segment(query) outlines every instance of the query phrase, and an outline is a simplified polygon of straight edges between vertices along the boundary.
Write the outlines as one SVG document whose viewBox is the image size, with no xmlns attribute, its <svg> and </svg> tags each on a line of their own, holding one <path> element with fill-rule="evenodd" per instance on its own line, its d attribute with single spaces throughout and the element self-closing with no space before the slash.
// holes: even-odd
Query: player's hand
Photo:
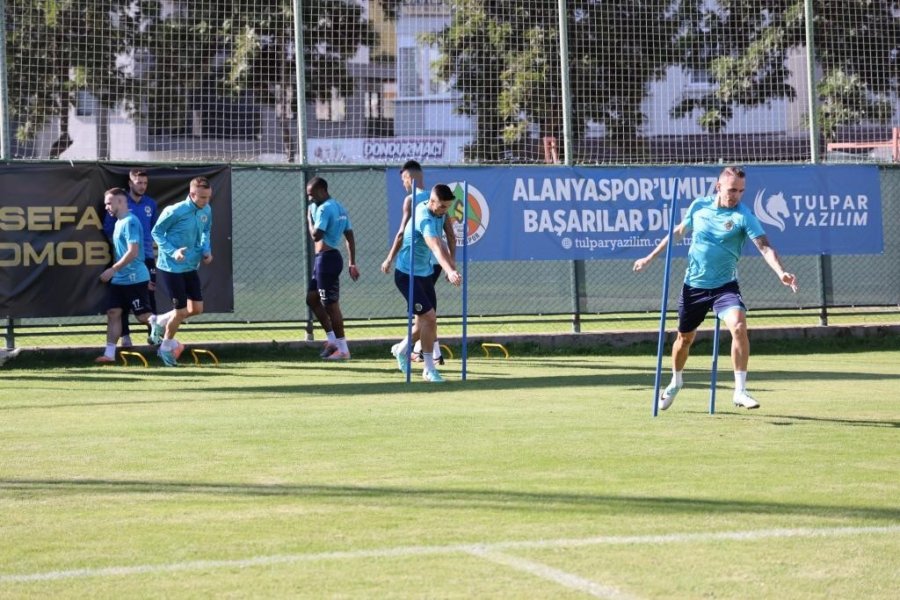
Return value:
<svg viewBox="0 0 900 600">
<path fill-rule="evenodd" d="M 357 281 L 359 279 L 360 273 L 357 265 L 349 265 L 348 271 L 350 276 L 353 281 Z"/>
<path fill-rule="evenodd" d="M 795 275 L 790 273 L 784 272 L 781 277 L 781 280 L 783 284 L 790 287 L 793 293 L 797 293 L 798 289 L 797 279 Z"/>
<path fill-rule="evenodd" d="M 208 254 L 203 256 L 202 261 L 203 264 L 206 265 L 210 264 L 212 262 L 213 258 L 212 254 Z"/>
<path fill-rule="evenodd" d="M 182 247 L 177 249 L 173 254 L 173 257 L 176 262 L 181 262 L 185 259 L 185 255 L 186 247 Z"/>
<path fill-rule="evenodd" d="M 100 280 L 104 283 L 108 283 L 113 277 L 116 273 L 114 269 L 110 267 L 103 271 L 100 275 Z"/>
<path fill-rule="evenodd" d="M 456 286 L 460 286 L 462 281 L 462 276 L 458 271 L 454 270 L 447 273 L 447 280 L 452 284 Z"/>
<path fill-rule="evenodd" d="M 380 269 L 382 273 L 388 274 L 391 272 L 392 262 L 391 260 L 387 259 L 381 264 Z"/>
<path fill-rule="evenodd" d="M 643 270 L 651 261 L 652 259 L 648 257 L 643 257 L 645 258 L 638 259 L 634 262 L 633 267 L 633 271 L 636 272 Z"/>
</svg>

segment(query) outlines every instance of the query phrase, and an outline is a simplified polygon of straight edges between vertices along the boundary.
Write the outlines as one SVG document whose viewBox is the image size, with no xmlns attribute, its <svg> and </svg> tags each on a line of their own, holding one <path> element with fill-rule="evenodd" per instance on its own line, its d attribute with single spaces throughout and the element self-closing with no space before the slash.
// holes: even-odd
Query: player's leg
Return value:
<svg viewBox="0 0 900 600">
<path fill-rule="evenodd" d="M 156 286 L 157 272 L 154 258 L 147 258 L 144 263 L 147 266 L 150 276 L 147 286 L 147 297 L 149 302 L 148 306 L 152 315 L 157 315 L 156 294 Z M 149 319 L 146 323 L 148 331 L 148 337 L 147 342 L 152 345 L 160 342 L 155 342 L 153 334 L 154 333 L 153 322 Z"/>
<path fill-rule="evenodd" d="M 115 363 L 116 359 L 116 347 L 122 331 L 121 323 L 123 310 L 120 305 L 120 298 L 117 289 L 123 286 L 110 285 L 107 297 L 107 324 L 106 341 L 104 354 L 96 358 L 95 362 L 103 364 Z"/>
<path fill-rule="evenodd" d="M 423 371 L 423 378 L 427 381 L 433 383 L 443 383 L 444 379 L 436 368 L 432 349 L 437 339 L 437 328 L 436 295 L 433 280 L 429 277 L 416 277 L 414 284 L 414 304 L 419 324 L 420 337 L 422 345 Z"/>
<path fill-rule="evenodd" d="M 669 408 L 683 385 L 683 372 L 690 354 L 690 350 L 696 336 L 696 330 L 702 322 L 711 306 L 712 301 L 708 291 L 684 285 L 678 303 L 678 330 L 672 349 L 672 379 L 670 383 L 660 395 L 659 402 L 659 409 L 664 410 Z"/>
<path fill-rule="evenodd" d="M 737 283 L 733 282 L 718 290 L 714 308 L 718 316 L 727 326 L 732 336 L 731 351 L 732 364 L 734 369 L 735 385 L 733 401 L 736 406 L 752 409 L 758 408 L 759 404 L 747 391 L 746 386 L 750 349 L 749 337 L 746 319 L 746 307 L 743 302 Z"/>
<path fill-rule="evenodd" d="M 343 258 L 340 252 L 336 250 L 329 250 L 321 253 L 321 258 L 317 272 L 319 298 L 330 326 L 326 331 L 326 336 L 331 332 L 328 342 L 335 348 L 329 353 L 323 352 L 323 360 L 347 360 L 351 357 L 345 336 L 344 321 L 339 301 L 340 297 L 340 275 L 343 270 Z"/>
<path fill-rule="evenodd" d="M 177 366 L 177 357 L 174 353 L 179 350 L 179 345 L 175 337 L 182 322 L 188 315 L 187 273 L 173 273 L 165 271 L 160 271 L 160 276 L 169 293 L 173 303 L 173 309 L 157 321 L 165 319 L 165 332 L 157 353 L 166 366 Z M 196 275 L 196 271 L 192 272 Z"/>
</svg>

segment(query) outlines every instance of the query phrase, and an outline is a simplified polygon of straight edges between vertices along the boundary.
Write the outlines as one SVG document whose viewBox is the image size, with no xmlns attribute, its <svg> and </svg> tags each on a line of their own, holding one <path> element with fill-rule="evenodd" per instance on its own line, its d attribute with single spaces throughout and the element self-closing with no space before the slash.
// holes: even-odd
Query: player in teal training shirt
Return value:
<svg viewBox="0 0 900 600">
<path fill-rule="evenodd" d="M 716 195 L 697 199 L 690 206 L 685 217 L 674 231 L 676 239 L 691 230 L 692 236 L 683 288 L 678 303 L 679 325 L 672 352 L 673 380 L 660 395 L 658 408 L 665 410 L 670 406 L 683 384 L 683 370 L 698 328 L 711 308 L 726 325 L 732 336 L 731 353 L 735 379 L 733 405 L 750 409 L 758 408 L 759 404 L 746 390 L 747 371 L 749 360 L 749 343 L 746 320 L 746 310 L 737 281 L 737 263 L 746 240 L 752 240 L 769 266 L 773 269 L 782 283 L 797 292 L 796 275 L 786 272 L 778 255 L 755 216 L 740 201 L 746 187 L 746 173 L 737 167 L 726 167 L 721 171 L 716 184 Z M 635 261 L 633 270 L 640 271 L 664 250 L 670 239 L 667 235 L 648 256 Z"/>
</svg>

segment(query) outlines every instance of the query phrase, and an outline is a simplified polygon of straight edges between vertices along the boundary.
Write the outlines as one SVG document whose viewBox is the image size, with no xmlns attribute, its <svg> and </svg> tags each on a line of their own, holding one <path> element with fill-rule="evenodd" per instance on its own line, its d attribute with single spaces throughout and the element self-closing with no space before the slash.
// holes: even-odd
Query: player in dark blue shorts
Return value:
<svg viewBox="0 0 900 600">
<path fill-rule="evenodd" d="M 349 260 L 348 271 L 353 282 L 359 278 L 359 271 L 356 262 L 355 238 L 349 216 L 340 202 L 330 196 L 326 180 L 320 177 L 313 177 L 307 185 L 307 195 L 310 202 L 307 214 L 309 232 L 314 241 L 316 251 L 312 278 L 308 286 L 307 303 L 326 333 L 326 344 L 321 356 L 325 360 L 335 361 L 350 360 L 350 354 L 345 334 L 343 317 L 340 305 L 340 286 L 339 277 L 344 267 L 343 256 L 338 248 L 345 239 Z"/>
<path fill-rule="evenodd" d="M 797 292 L 797 280 L 794 274 L 786 272 L 776 251 L 770 244 L 760 223 L 749 209 L 740 203 L 746 184 L 744 171 L 735 167 L 727 167 L 721 171 L 716 184 L 716 195 L 697 199 L 692 202 L 683 220 L 674 230 L 676 239 L 689 231 L 693 231 L 684 283 L 678 306 L 679 322 L 677 336 L 672 349 L 673 380 L 660 395 L 658 408 L 665 410 L 670 406 L 683 385 L 683 370 L 698 328 L 710 310 L 727 325 L 732 337 L 731 354 L 735 377 L 734 406 L 756 409 L 760 405 L 747 391 L 746 386 L 749 351 L 745 306 L 738 286 L 736 266 L 746 240 L 752 240 L 768 265 L 773 269 L 782 283 Z M 633 270 L 640 271 L 664 250 L 669 240 L 668 236 L 647 256 L 634 262 Z"/>
</svg>

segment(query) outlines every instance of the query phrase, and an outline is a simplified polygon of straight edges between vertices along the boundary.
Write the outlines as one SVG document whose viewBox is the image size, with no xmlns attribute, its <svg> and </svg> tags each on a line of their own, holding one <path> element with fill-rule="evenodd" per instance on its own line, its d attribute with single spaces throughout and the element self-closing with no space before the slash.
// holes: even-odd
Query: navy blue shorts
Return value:
<svg viewBox="0 0 900 600">
<path fill-rule="evenodd" d="M 114 284 L 110 285 L 108 291 L 106 301 L 106 310 L 115 309 L 122 309 L 125 314 L 130 311 L 137 316 L 143 314 L 151 312 L 149 301 L 149 293 L 146 282 L 136 284 L 120 285 Z"/>
<path fill-rule="evenodd" d="M 197 270 L 180 273 L 173 273 L 158 269 L 158 275 L 164 286 L 175 309 L 183 309 L 187 307 L 187 300 L 198 302 L 202 302 L 202 296 L 201 285 L 198 271 Z"/>
<path fill-rule="evenodd" d="M 678 313 L 679 319 L 678 332 L 683 333 L 688 333 L 696 330 L 704 320 L 711 307 L 717 316 L 721 315 L 729 309 L 736 308 L 746 311 L 746 307 L 743 302 L 737 281 L 732 281 L 718 288 L 708 289 L 694 288 L 684 284 L 678 304 Z"/>
<path fill-rule="evenodd" d="M 427 313 L 432 309 L 436 311 L 437 305 L 435 288 L 432 274 L 427 276 L 417 276 L 413 277 L 413 310 L 414 314 L 419 315 Z M 395 269 L 395 284 L 409 305 L 409 290 L 410 276 L 402 271 Z"/>
<path fill-rule="evenodd" d="M 339 277 L 344 267 L 342 253 L 334 248 L 317 254 L 314 261 L 313 276 L 309 283 L 308 292 L 317 291 L 323 304 L 338 303 L 340 296 L 340 286 Z"/>
<path fill-rule="evenodd" d="M 438 264 L 434 265 L 434 270 L 431 277 L 433 284 L 436 284 L 440 278 L 442 273 L 442 267 Z"/>
</svg>

